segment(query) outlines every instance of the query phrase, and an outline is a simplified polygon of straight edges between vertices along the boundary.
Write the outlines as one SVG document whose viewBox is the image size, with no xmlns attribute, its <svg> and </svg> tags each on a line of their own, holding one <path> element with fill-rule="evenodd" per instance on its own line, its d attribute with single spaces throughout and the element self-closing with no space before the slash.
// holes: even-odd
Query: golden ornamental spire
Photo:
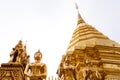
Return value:
<svg viewBox="0 0 120 80">
<path fill-rule="evenodd" d="M 76 9 L 78 13 L 78 18 L 77 25 L 82 23 L 86 23 L 85 22 L 82 18 L 79 12 L 77 3 L 75 3 Z"/>
</svg>

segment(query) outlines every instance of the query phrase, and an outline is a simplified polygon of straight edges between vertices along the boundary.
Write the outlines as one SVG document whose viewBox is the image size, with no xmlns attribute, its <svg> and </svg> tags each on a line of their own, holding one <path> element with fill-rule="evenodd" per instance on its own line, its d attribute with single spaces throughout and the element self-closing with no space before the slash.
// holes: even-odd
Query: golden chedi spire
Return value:
<svg viewBox="0 0 120 80">
<path fill-rule="evenodd" d="M 90 25 L 86 23 L 82 17 L 81 16 L 79 12 L 77 4 L 76 5 L 76 6 L 78 17 L 76 29 L 74 31 L 72 37 L 68 46 L 68 50 L 72 50 L 73 49 L 77 46 L 81 46 L 82 47 L 84 45 L 89 46 L 93 46 L 94 43 L 97 43 L 94 45 L 98 45 L 111 46 L 115 45 L 116 47 L 120 47 L 120 45 L 116 42 L 111 40 L 106 36 L 97 30 L 97 29 Z"/>
<path fill-rule="evenodd" d="M 85 22 L 82 18 L 78 10 L 78 18 L 77 25 L 82 23 L 86 23 Z"/>
<path fill-rule="evenodd" d="M 77 25 L 82 23 L 86 23 L 85 22 L 81 16 L 79 12 L 77 3 L 75 3 L 76 9 L 78 13 L 78 18 Z"/>
</svg>

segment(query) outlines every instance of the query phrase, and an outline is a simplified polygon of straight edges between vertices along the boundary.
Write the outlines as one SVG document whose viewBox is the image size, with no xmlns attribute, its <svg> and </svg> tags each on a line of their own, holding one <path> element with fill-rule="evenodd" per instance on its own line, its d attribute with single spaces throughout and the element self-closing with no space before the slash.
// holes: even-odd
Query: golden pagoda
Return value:
<svg viewBox="0 0 120 80">
<path fill-rule="evenodd" d="M 21 39 L 13 49 L 12 47 L 12 50 L 10 54 L 10 59 L 8 63 L 2 63 L 0 69 L 0 80 L 26 80 L 26 78 L 24 74 L 24 70 L 27 64 L 28 62 L 29 64 L 29 55 L 27 55 L 26 46 L 25 44 L 23 47 L 22 41 Z"/>
<path fill-rule="evenodd" d="M 68 46 L 66 53 L 63 55 L 58 68 L 57 72 L 59 79 L 60 80 L 120 80 L 120 44 L 112 40 L 111 40 L 106 36 L 100 32 L 92 26 L 86 23 L 82 18 L 78 10 L 78 17 L 77 26 L 72 35 L 72 37 Z M 74 75 L 73 77 L 72 79 L 72 75 Z M 66 63 L 67 61 L 67 65 Z"/>
</svg>

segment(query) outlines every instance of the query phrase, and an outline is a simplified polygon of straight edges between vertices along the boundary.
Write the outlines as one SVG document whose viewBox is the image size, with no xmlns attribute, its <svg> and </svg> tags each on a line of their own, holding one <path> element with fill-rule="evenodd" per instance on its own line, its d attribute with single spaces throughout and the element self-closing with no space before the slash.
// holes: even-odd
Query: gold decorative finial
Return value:
<svg viewBox="0 0 120 80">
<path fill-rule="evenodd" d="M 25 42 L 25 47 L 27 44 L 27 39 Z"/>
<path fill-rule="evenodd" d="M 77 3 L 75 3 L 75 6 L 78 13 L 78 20 L 77 25 L 82 23 L 86 23 L 85 22 L 82 18 L 79 12 Z"/>
<path fill-rule="evenodd" d="M 38 49 L 39 54 L 40 53 L 40 49 Z"/>
<path fill-rule="evenodd" d="M 78 11 L 78 6 L 76 2 L 75 5 L 75 6 Z"/>
</svg>

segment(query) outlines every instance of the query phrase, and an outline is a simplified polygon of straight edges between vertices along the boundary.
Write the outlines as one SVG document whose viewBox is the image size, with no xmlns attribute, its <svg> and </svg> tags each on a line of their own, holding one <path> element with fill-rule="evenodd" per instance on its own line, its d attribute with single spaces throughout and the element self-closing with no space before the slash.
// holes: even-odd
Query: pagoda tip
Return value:
<svg viewBox="0 0 120 80">
<path fill-rule="evenodd" d="M 75 4 L 76 10 L 78 10 L 78 6 L 76 2 Z"/>
</svg>

